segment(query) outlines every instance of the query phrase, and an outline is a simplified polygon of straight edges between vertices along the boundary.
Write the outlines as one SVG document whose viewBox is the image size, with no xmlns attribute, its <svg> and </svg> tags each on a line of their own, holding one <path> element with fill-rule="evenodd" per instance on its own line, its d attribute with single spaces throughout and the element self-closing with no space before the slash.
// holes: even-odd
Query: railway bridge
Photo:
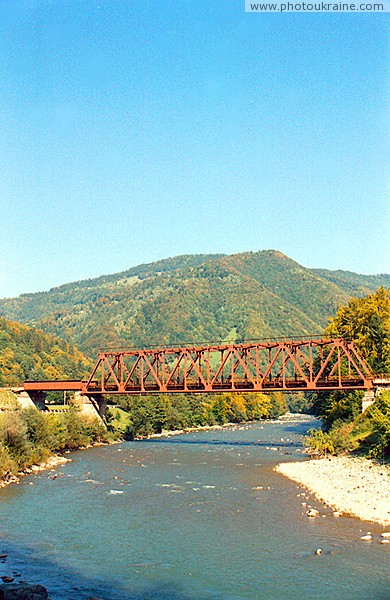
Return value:
<svg viewBox="0 0 390 600">
<path fill-rule="evenodd" d="M 207 345 L 188 345 L 169 347 L 162 346 L 138 349 L 108 349 L 100 351 L 96 362 L 89 376 L 83 380 L 29 381 L 24 382 L 23 390 L 37 406 L 44 407 L 46 393 L 52 391 L 72 391 L 86 403 L 92 403 L 100 414 L 104 414 L 107 397 L 122 394 L 132 395 L 190 393 L 301 391 L 365 390 L 368 394 L 367 402 L 372 399 L 379 380 L 370 370 L 351 341 L 339 338 L 250 341 L 240 343 L 223 343 Z M 390 386 L 390 380 L 382 379 L 382 385 Z"/>
</svg>

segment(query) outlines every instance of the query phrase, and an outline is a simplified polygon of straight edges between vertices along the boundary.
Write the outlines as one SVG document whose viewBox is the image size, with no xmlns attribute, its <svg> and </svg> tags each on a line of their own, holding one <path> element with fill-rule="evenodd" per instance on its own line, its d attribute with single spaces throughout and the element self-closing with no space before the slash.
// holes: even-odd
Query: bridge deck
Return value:
<svg viewBox="0 0 390 600">
<path fill-rule="evenodd" d="M 46 380 L 40 380 L 36 381 L 28 381 L 24 382 L 24 390 L 28 392 L 31 391 L 46 391 L 44 392 L 53 391 L 81 391 L 83 386 L 83 382 L 76 380 L 58 380 L 54 381 Z"/>
</svg>

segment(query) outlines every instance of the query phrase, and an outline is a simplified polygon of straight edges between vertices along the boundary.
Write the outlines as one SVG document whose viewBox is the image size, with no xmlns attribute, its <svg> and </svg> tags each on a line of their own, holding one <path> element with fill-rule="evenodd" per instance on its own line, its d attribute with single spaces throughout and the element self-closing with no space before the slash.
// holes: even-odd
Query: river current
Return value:
<svg viewBox="0 0 390 600">
<path fill-rule="evenodd" d="M 72 461 L 57 470 L 24 477 L 19 485 L 0 490 L 0 553 L 9 555 L 0 564 L 0 573 L 46 586 L 53 600 L 86 600 L 92 597 L 108 600 L 140 599 L 205 600 L 283 599 L 290 600 L 388 600 L 390 596 L 389 566 L 390 554 L 388 546 L 359 540 L 369 530 L 377 534 L 384 530 L 380 526 L 348 517 L 336 517 L 302 487 L 272 470 L 281 461 L 305 460 L 301 446 L 302 435 L 314 424 L 308 417 L 282 420 L 99 447 L 70 454 Z M 317 508 L 322 516 L 313 519 L 308 517 L 302 502 Z M 322 555 L 314 554 L 317 548 L 322 548 Z"/>
</svg>

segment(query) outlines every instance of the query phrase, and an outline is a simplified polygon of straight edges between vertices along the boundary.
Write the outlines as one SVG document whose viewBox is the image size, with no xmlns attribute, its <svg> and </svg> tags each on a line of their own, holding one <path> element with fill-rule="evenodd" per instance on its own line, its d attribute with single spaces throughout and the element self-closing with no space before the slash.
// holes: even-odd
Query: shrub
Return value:
<svg viewBox="0 0 390 600">
<path fill-rule="evenodd" d="M 19 464 L 23 463 L 25 457 L 29 451 L 29 444 L 26 424 L 23 418 L 22 412 L 8 411 L 0 415 L 0 442 L 7 450 L 12 459 L 16 461 Z"/>
<path fill-rule="evenodd" d="M 310 429 L 304 441 L 305 445 L 308 449 L 310 453 L 317 454 L 321 456 L 325 456 L 329 453 L 333 454 L 335 450 L 334 445 L 331 434 L 325 432 L 320 429 Z"/>
<path fill-rule="evenodd" d="M 373 428 L 373 435 L 372 439 L 373 445 L 370 454 L 376 457 L 383 456 L 390 453 L 390 392 L 383 392 L 369 409 L 369 413 Z"/>
<path fill-rule="evenodd" d="M 12 458 L 7 448 L 0 443 L 0 479 L 3 479 L 6 475 L 16 473 L 18 469 L 18 465 Z"/>
</svg>

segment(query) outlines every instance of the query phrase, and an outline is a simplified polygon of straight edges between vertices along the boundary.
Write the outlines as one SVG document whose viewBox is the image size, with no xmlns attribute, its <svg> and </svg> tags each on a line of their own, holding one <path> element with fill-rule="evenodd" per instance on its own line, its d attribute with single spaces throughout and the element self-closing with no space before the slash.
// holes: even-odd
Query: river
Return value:
<svg viewBox="0 0 390 600">
<path fill-rule="evenodd" d="M 279 461 L 305 460 L 301 446 L 301 437 L 313 423 L 309 418 L 299 417 L 283 421 L 260 423 L 100 447 L 70 454 L 72 461 L 57 470 L 24 477 L 20 484 L 0 490 L 0 554 L 9 554 L 0 564 L 0 575 L 16 573 L 15 579 L 46 585 L 53 600 L 86 600 L 93 597 L 109 600 L 137 599 L 208 600 L 282 599 L 287 600 L 385 600 L 390 598 L 389 565 L 389 548 L 376 542 L 364 543 L 359 537 L 368 530 L 378 534 L 383 530 L 380 526 L 345 517 L 336 517 L 301 487 L 272 470 Z M 326 517 L 308 518 L 302 502 L 315 507 Z M 322 555 L 314 554 L 317 548 L 322 548 Z"/>
</svg>

